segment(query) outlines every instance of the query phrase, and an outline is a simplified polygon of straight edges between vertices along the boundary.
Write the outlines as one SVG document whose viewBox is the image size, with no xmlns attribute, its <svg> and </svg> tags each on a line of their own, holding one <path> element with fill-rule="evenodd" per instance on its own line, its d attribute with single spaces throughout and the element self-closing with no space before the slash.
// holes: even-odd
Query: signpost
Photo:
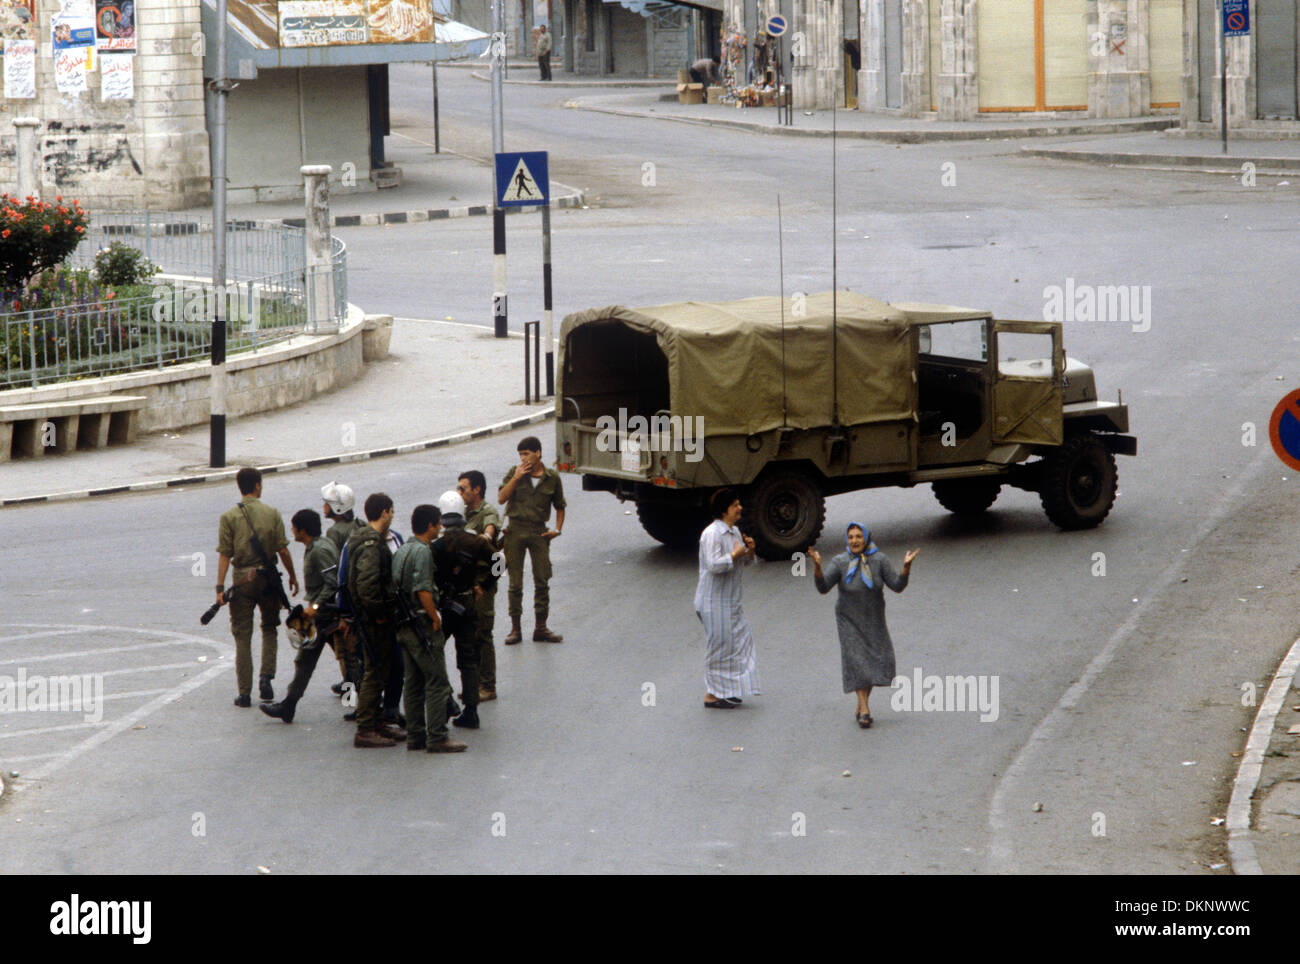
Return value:
<svg viewBox="0 0 1300 964">
<path fill-rule="evenodd" d="M 1220 24 L 1221 98 L 1221 124 L 1223 153 L 1228 154 L 1228 133 L 1229 115 L 1227 85 L 1227 51 L 1226 38 L 1232 36 L 1248 36 L 1250 32 L 1249 0 L 1220 0 L 1222 14 Z"/>
<path fill-rule="evenodd" d="M 1270 418 L 1269 433 L 1272 446 L 1279 459 L 1290 468 L 1300 471 L 1300 389 L 1289 393 L 1277 404 Z"/>
<path fill-rule="evenodd" d="M 778 123 L 783 123 L 782 119 L 785 108 L 783 101 L 783 85 L 782 81 L 783 69 L 783 46 L 780 38 L 784 35 L 788 28 L 788 23 L 784 17 L 778 14 L 768 18 L 766 25 L 766 33 L 776 41 L 776 79 L 778 118 Z"/>
<path fill-rule="evenodd" d="M 543 242 L 543 274 L 545 362 L 547 394 L 554 395 L 554 355 L 551 245 L 548 161 L 548 153 L 543 151 L 528 152 L 502 152 L 495 155 L 496 206 L 503 214 L 506 207 L 541 206 Z"/>
</svg>

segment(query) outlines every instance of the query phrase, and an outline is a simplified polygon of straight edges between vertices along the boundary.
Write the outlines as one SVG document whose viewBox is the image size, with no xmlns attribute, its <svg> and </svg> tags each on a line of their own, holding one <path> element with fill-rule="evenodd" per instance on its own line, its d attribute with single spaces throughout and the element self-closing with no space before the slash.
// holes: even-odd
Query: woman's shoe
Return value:
<svg viewBox="0 0 1300 964">
<path fill-rule="evenodd" d="M 864 729 L 872 727 L 873 719 L 869 712 L 867 713 L 855 713 L 855 718 L 857 721 L 859 726 Z"/>
<path fill-rule="evenodd" d="M 712 701 L 705 700 L 703 705 L 707 708 L 736 708 L 737 703 L 725 698 L 720 698 Z"/>
</svg>

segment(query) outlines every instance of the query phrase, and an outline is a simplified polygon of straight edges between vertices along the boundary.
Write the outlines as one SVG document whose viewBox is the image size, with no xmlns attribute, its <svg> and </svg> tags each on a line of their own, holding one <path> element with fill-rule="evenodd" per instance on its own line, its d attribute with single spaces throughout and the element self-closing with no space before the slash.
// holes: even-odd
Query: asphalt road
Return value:
<svg viewBox="0 0 1300 964">
<path fill-rule="evenodd" d="M 1141 454 L 1120 462 L 1120 500 L 1101 529 L 1064 535 L 1049 525 L 1032 494 L 1006 490 L 985 523 L 959 525 L 923 489 L 874 491 L 831 499 L 821 551 L 833 551 L 849 519 L 867 520 L 886 554 L 921 548 L 908 591 L 888 601 L 900 672 L 997 677 L 999 713 L 897 711 L 877 692 L 874 729 L 859 731 L 840 687 L 832 604 L 786 564 L 765 563 L 745 575 L 746 609 L 755 628 L 764 694 L 725 714 L 701 708 L 703 639 L 691 610 L 695 558 L 660 549 L 610 495 L 584 494 L 569 476 L 569 524 L 554 549 L 553 622 L 567 642 L 500 649 L 500 696 L 462 758 L 355 750 L 323 679 L 315 681 L 292 727 L 229 706 L 234 689 L 224 617 L 202 630 L 195 617 L 209 604 L 216 515 L 235 500 L 233 485 L 0 512 L 5 567 L 0 603 L 0 671 L 125 672 L 105 678 L 107 726 L 35 732 L 80 721 L 33 714 L 0 722 L 0 765 L 24 774 L 0 811 L 6 845 L 0 870 L 114 872 L 424 872 L 459 871 L 1204 872 L 1225 859 L 1216 827 L 1252 708 L 1242 704 L 1243 683 L 1263 683 L 1300 624 L 1292 612 L 1296 480 L 1267 449 L 1267 415 L 1297 380 L 1293 298 L 1295 190 L 1271 179 L 1250 190 L 1222 178 L 1101 169 L 1020 159 L 1012 142 L 888 147 L 860 142 L 840 150 L 839 284 L 892 300 L 934 300 L 992 308 L 1001 317 L 1041 318 L 1047 285 L 1151 285 L 1151 327 L 1120 321 L 1067 324 L 1066 350 L 1094 365 L 1103 397 L 1123 388 Z M 775 192 L 785 208 L 786 291 L 830 287 L 830 144 L 567 111 L 560 91 L 509 87 L 506 147 L 551 149 L 551 176 L 592 191 L 594 209 L 555 213 L 557 314 L 597 304 L 731 297 L 777 291 Z M 486 321 L 491 268 L 488 219 L 346 231 L 353 299 L 371 311 Z M 270 479 L 266 498 L 285 512 L 316 503 L 318 486 L 339 474 L 362 494 L 381 488 L 397 499 L 399 521 L 472 466 L 497 477 L 513 460 L 513 441 L 503 437 L 442 452 Z M 485 145 L 488 85 L 445 70 L 441 95 L 447 143 L 470 154 Z M 539 244 L 512 220 L 512 291 L 540 293 Z M 394 68 L 394 129 L 416 138 L 421 78 Z M 955 164 L 956 187 L 940 185 L 945 162 Z M 655 187 L 640 184 L 645 162 L 655 163 Z M 285 645 L 277 689 L 290 677 Z"/>
</svg>

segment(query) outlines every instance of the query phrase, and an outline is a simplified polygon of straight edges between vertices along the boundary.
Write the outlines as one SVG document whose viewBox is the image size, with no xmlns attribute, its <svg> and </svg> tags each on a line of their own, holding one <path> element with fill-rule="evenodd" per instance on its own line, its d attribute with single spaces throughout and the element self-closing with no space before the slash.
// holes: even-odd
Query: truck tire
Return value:
<svg viewBox="0 0 1300 964">
<path fill-rule="evenodd" d="M 992 479 L 963 479 L 938 481 L 931 484 L 936 498 L 942 506 L 951 512 L 960 516 L 975 516 L 983 513 L 995 502 L 1000 492 L 1002 482 Z"/>
<path fill-rule="evenodd" d="M 771 561 L 788 560 L 794 552 L 802 552 L 815 543 L 823 528 L 825 517 L 825 501 L 819 486 L 804 473 L 795 471 L 778 471 L 765 476 L 753 486 L 747 500 L 747 519 L 742 519 L 742 525 L 753 532 L 757 553 L 761 558 Z"/>
<path fill-rule="evenodd" d="M 637 502 L 637 515 L 646 533 L 666 546 L 676 549 L 687 549 L 697 547 L 702 532 L 711 521 L 707 511 L 688 505 L 676 505 L 665 502 Z"/>
<path fill-rule="evenodd" d="M 1114 502 L 1117 489 L 1117 470 L 1113 455 L 1094 434 L 1084 433 L 1068 437 L 1062 446 L 1044 457 L 1040 494 L 1041 503 L 1048 518 L 1062 530 L 1078 530 L 1096 527 L 1106 518 Z"/>
</svg>

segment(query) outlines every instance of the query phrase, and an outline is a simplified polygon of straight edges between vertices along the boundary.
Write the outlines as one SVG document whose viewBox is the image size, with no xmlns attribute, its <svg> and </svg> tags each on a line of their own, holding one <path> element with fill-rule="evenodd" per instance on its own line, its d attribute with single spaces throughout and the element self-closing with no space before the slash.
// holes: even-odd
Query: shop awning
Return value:
<svg viewBox="0 0 1300 964">
<path fill-rule="evenodd" d="M 255 79 L 258 69 L 345 66 L 387 63 L 444 61 L 478 56 L 488 48 L 489 35 L 434 11 L 427 0 L 276 0 L 228 0 L 227 62 L 230 76 L 237 79 Z M 201 9 L 205 48 L 205 75 L 210 76 L 215 63 L 217 37 L 215 0 L 203 0 Z"/>
<path fill-rule="evenodd" d="M 723 11 L 723 5 L 722 0 L 604 0 L 605 3 L 616 4 L 643 16 L 649 17 L 664 11 L 680 7 L 689 7 L 701 10 Z"/>
</svg>

